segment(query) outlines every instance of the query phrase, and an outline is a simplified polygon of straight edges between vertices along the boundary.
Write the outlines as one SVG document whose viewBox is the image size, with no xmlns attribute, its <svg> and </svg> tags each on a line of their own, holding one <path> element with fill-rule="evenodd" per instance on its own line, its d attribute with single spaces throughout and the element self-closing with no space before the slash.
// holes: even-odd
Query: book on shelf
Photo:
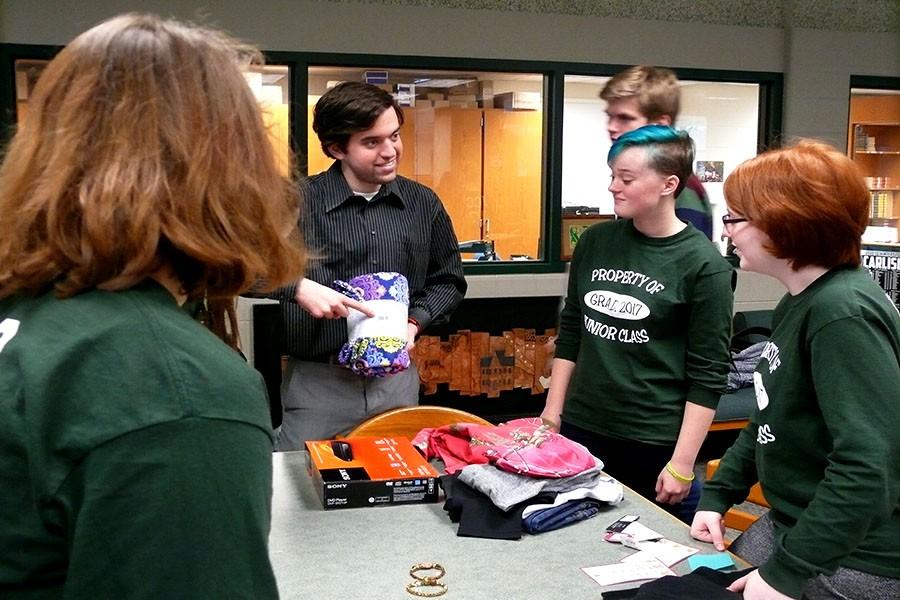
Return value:
<svg viewBox="0 0 900 600">
<path fill-rule="evenodd" d="M 889 218 L 893 217 L 893 210 L 892 193 L 885 191 L 870 191 L 870 217 L 875 218 Z"/>
</svg>

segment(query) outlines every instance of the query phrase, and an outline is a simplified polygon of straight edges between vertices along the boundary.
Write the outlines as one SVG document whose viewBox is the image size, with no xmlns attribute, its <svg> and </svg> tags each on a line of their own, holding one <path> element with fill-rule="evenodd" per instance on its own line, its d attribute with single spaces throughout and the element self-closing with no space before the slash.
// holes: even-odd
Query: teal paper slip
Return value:
<svg viewBox="0 0 900 600">
<path fill-rule="evenodd" d="M 688 558 L 688 565 L 692 571 L 700 567 L 706 567 L 717 570 L 735 566 L 735 564 L 730 554 L 726 552 L 711 554 L 697 554 L 693 555 Z"/>
</svg>

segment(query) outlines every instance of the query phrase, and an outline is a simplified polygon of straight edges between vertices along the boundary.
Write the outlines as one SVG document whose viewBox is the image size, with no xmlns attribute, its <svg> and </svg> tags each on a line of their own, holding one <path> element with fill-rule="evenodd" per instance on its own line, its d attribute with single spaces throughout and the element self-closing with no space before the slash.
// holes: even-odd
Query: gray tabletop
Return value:
<svg viewBox="0 0 900 600">
<path fill-rule="evenodd" d="M 675 542 L 700 548 L 702 553 L 714 553 L 712 546 L 691 540 L 687 526 L 628 489 L 624 501 L 601 512 L 597 517 L 555 531 L 534 535 L 524 534 L 520 541 L 456 537 L 457 525 L 450 521 L 441 503 L 323 510 L 306 469 L 306 452 L 274 453 L 274 489 L 270 555 L 283 599 L 350 600 L 416 600 L 405 591 L 411 565 L 420 562 L 438 562 L 446 568 L 445 582 L 449 588 L 443 600 L 502 600 L 599 599 L 604 590 L 580 568 L 617 562 L 635 551 L 603 540 L 604 527 L 624 514 L 640 514 L 640 522 Z M 673 568 L 677 572 L 686 572 L 686 560 Z"/>
</svg>

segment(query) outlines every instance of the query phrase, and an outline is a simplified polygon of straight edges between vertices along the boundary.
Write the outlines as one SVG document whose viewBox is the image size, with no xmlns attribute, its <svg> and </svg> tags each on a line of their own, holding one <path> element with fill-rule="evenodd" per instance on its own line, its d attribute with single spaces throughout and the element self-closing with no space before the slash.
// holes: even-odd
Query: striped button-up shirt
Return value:
<svg viewBox="0 0 900 600">
<path fill-rule="evenodd" d="M 445 321 L 463 298 L 467 287 L 463 272 L 457 239 L 449 217 L 437 195 L 425 186 L 400 176 L 382 187 L 371 201 L 353 193 L 342 174 L 340 161 L 335 161 L 331 168 L 308 179 L 303 190 L 303 206 L 300 222 L 309 256 L 305 277 L 326 286 L 336 279 L 346 280 L 366 273 L 389 271 L 402 273 L 408 278 L 410 294 L 409 315 L 424 328 L 431 323 Z M 336 352 L 347 340 L 346 319 L 315 319 L 294 302 L 295 287 L 279 289 L 284 329 L 284 350 L 295 357 L 303 359 L 317 358 Z"/>
</svg>

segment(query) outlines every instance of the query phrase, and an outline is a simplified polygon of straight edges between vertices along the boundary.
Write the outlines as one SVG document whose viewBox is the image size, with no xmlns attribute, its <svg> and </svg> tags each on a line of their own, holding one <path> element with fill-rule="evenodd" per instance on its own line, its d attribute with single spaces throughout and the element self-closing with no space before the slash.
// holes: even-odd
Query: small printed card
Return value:
<svg viewBox="0 0 900 600">
<path fill-rule="evenodd" d="M 657 579 L 664 576 L 676 574 L 659 560 L 625 562 L 582 568 L 584 572 L 602 586 L 608 586 L 626 582 Z"/>
<path fill-rule="evenodd" d="M 657 541 L 649 541 L 639 542 L 637 545 L 638 552 L 623 559 L 622 562 L 627 562 L 647 560 L 658 560 L 668 567 L 670 567 L 690 556 L 696 554 L 700 550 L 666 539 L 661 539 Z"/>
<path fill-rule="evenodd" d="M 622 542 L 623 538 L 628 537 L 630 541 L 641 542 L 651 540 L 658 540 L 664 538 L 661 534 L 645 526 L 638 521 L 628 523 L 620 532 L 608 531 L 604 534 L 604 540 L 611 542 Z"/>
<path fill-rule="evenodd" d="M 618 533 L 622 532 L 625 528 L 640 518 L 638 515 L 625 515 L 616 521 L 609 525 L 606 529 L 607 532 Z"/>
</svg>

